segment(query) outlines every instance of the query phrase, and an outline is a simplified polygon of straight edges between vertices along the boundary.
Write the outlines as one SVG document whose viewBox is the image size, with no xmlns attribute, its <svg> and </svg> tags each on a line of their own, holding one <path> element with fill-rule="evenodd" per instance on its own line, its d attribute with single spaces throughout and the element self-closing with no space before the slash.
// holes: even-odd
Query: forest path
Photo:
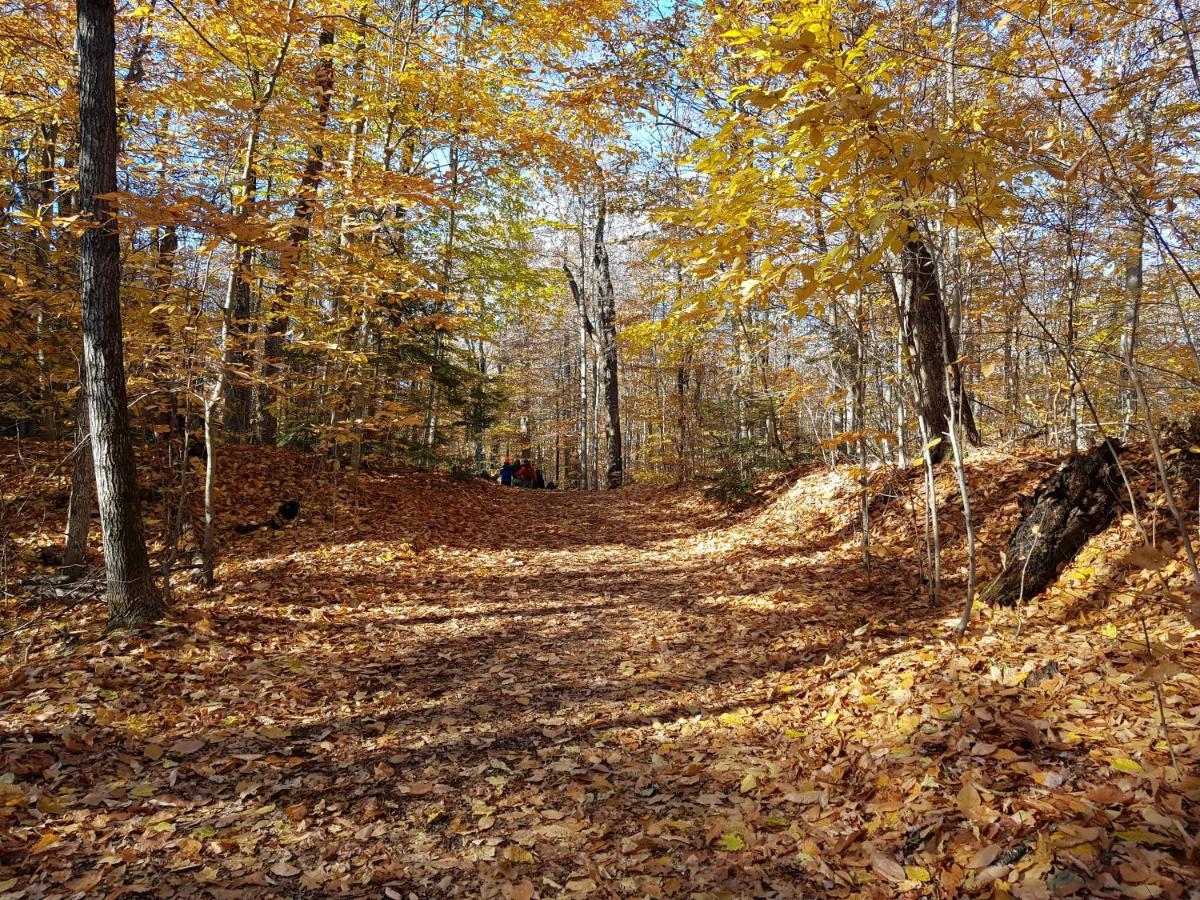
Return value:
<svg viewBox="0 0 1200 900">
<path fill-rule="evenodd" d="M 0 890 L 31 887 L 30 896 L 131 890 L 150 896 L 260 897 L 894 896 L 899 892 L 991 895 L 982 877 L 1010 877 L 1043 897 L 1078 879 L 1097 897 L 1117 867 L 1168 890 L 1198 876 L 1171 820 L 1182 815 L 1164 780 L 1152 695 L 1131 706 L 1128 682 L 1144 664 L 1136 650 L 1079 626 L 1076 594 L 1030 618 L 1021 637 L 990 627 L 964 648 L 942 638 L 957 611 L 957 590 L 939 607 L 915 597 L 912 524 L 901 504 L 875 508 L 877 567 L 869 579 L 858 556 L 854 483 L 841 475 L 816 470 L 753 511 L 724 515 L 689 492 L 636 488 L 615 493 L 533 492 L 416 473 L 365 476 L 356 502 L 328 503 L 314 490 L 296 527 L 227 539 L 217 591 L 183 590 L 173 620 L 140 635 L 102 635 L 102 608 L 88 604 L 21 635 L 28 662 L 0 672 L 0 845 Z M 321 484 L 305 459 L 248 449 L 230 455 L 239 477 L 225 482 L 223 522 L 253 514 L 299 483 Z M 982 541 L 1010 526 L 1016 493 L 1039 469 L 990 461 L 978 494 Z M 946 502 L 947 575 L 961 565 L 960 533 Z M 1192 682 L 1172 681 L 1171 708 L 1200 709 Z M 1177 716 L 1178 752 L 1188 768 L 1200 747 Z M 48 491 L 33 481 L 15 488 L 32 509 Z M 1109 846 L 1102 865 L 1081 846 Z"/>
<path fill-rule="evenodd" d="M 35 668 L 19 673 L 23 711 L 0 736 L 18 749 L 4 761 L 19 782 L 53 766 L 40 791 L 58 796 L 46 814 L 15 829 L 0 862 L 42 882 L 53 874 L 35 848 L 48 839 L 67 863 L 101 872 L 107 884 L 150 884 L 161 895 L 289 891 L 378 893 L 378 884 L 417 895 L 506 896 L 529 875 L 543 896 L 582 891 L 628 868 L 628 895 L 727 880 L 702 819 L 743 773 L 724 767 L 724 751 L 700 764 L 681 748 L 723 717 L 740 724 L 832 651 L 863 610 L 829 607 L 819 571 L 795 572 L 796 559 L 728 538 L 726 518 L 691 493 L 636 488 L 611 494 L 516 490 L 441 476 L 365 476 L 357 502 L 308 503 L 297 527 L 226 539 L 217 592 L 181 591 L 178 620 L 147 635 L 101 637 L 98 607 L 74 634 L 35 637 Z M 321 482 L 303 467 L 248 450 L 231 452 L 239 477 L 222 483 L 223 522 L 252 517 L 290 484 Z M 670 871 L 692 852 L 711 853 L 712 871 L 691 882 Z M 819 606 L 806 611 L 784 587 L 801 577 Z"/>
<path fill-rule="evenodd" d="M 319 564 L 294 573 L 310 597 L 293 606 L 295 639 L 279 634 L 282 624 L 222 617 L 222 631 L 244 629 L 286 656 L 297 677 L 325 673 L 283 721 L 312 722 L 302 732 L 340 762 L 336 774 L 320 763 L 281 803 L 348 816 L 372 846 L 376 880 L 394 880 L 422 895 L 488 895 L 532 875 L 544 897 L 603 887 L 602 894 L 696 890 L 707 882 L 747 891 L 764 877 L 754 870 L 730 874 L 712 815 L 737 818 L 748 753 L 785 758 L 778 728 L 754 751 L 738 736 L 761 712 L 792 707 L 784 698 L 841 652 L 851 631 L 879 611 L 870 597 L 852 603 L 850 591 L 864 582 L 853 553 L 842 555 L 843 534 L 832 528 L 787 554 L 723 530 L 729 523 L 689 493 L 635 489 L 618 493 L 541 492 L 467 485 L 465 502 L 439 496 L 429 506 L 371 501 L 357 522 L 345 526 L 355 540 L 316 551 Z M 926 615 L 914 615 L 904 639 L 920 640 Z M 247 717 L 271 702 L 263 693 L 245 698 Z M 318 842 L 362 855 L 334 833 Z M 788 858 L 765 867 L 787 881 Z M 345 710 L 332 717 L 312 714 L 339 704 Z M 623 871 L 626 886 L 616 891 L 611 878 Z M 682 879 L 671 867 L 701 869 Z"/>
</svg>

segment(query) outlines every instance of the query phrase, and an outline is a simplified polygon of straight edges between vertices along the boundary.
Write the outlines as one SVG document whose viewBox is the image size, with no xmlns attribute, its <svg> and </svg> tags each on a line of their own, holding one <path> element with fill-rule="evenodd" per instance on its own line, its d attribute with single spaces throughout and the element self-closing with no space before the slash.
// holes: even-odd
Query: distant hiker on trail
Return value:
<svg viewBox="0 0 1200 900">
<path fill-rule="evenodd" d="M 534 472 L 535 474 L 534 483 L 534 487 L 538 489 L 544 489 L 546 486 L 542 470 L 535 468 Z"/>
<path fill-rule="evenodd" d="M 525 488 L 533 487 L 536 471 L 527 458 L 517 470 L 513 478 L 513 484 L 518 487 Z"/>
<path fill-rule="evenodd" d="M 504 462 L 499 471 L 500 483 L 503 486 L 513 486 L 514 466 L 509 457 L 505 457 Z"/>
</svg>

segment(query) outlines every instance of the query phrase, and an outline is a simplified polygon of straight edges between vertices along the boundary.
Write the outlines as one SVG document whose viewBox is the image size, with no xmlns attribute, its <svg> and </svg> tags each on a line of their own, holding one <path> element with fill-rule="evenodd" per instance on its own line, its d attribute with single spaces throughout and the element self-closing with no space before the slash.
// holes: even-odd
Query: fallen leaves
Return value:
<svg viewBox="0 0 1200 900">
<path fill-rule="evenodd" d="M 1145 771 L 1139 763 L 1130 759 L 1118 757 L 1111 759 L 1111 764 L 1117 771 L 1132 774 L 1140 774 Z"/>
<path fill-rule="evenodd" d="M 759 510 L 725 520 L 684 492 L 624 491 L 617 495 L 529 494 L 406 474 L 363 477 L 361 510 L 342 504 L 333 523 L 232 544 L 215 597 L 188 589 L 180 602 L 189 614 L 146 637 L 102 636 L 100 611 L 84 606 L 71 630 L 36 629 L 22 679 L 2 696 L 11 737 L 0 749 L 0 825 L 19 854 L 5 862 L 46 893 L 203 889 L 227 895 L 304 891 L 314 895 L 541 897 L 807 894 L 813 896 L 1176 896 L 1196 874 L 1190 840 L 1200 783 L 1173 774 L 1148 676 L 1162 687 L 1181 768 L 1193 772 L 1200 754 L 1190 723 L 1200 705 L 1193 632 L 1119 580 L 1162 574 L 1122 564 L 1116 527 L 1064 583 L 1086 598 L 1111 593 L 1102 616 L 1083 612 L 1077 594 L 1055 590 L 1028 613 L 1019 639 L 1002 613 L 961 645 L 941 639 L 950 611 L 913 599 L 917 563 L 906 517 L 878 519 L 878 566 L 869 584 L 858 564 L 853 490 L 820 472 L 799 479 Z M 1002 533 L 1012 493 L 1038 472 L 993 459 L 978 502 L 983 526 Z M 247 484 L 268 484 L 289 456 L 234 451 Z M 1146 611 L 1154 657 L 1146 657 L 1134 606 Z M 451 524 L 430 524 L 435 507 Z"/>
<path fill-rule="evenodd" d="M 957 805 L 964 816 L 968 819 L 974 819 L 978 814 L 982 806 L 982 802 L 979 794 L 975 787 L 969 783 L 965 783 L 957 794 Z"/>
<path fill-rule="evenodd" d="M 735 852 L 743 850 L 746 847 L 744 838 L 740 835 L 735 833 L 727 832 L 720 837 L 720 846 L 726 851 Z"/>
</svg>

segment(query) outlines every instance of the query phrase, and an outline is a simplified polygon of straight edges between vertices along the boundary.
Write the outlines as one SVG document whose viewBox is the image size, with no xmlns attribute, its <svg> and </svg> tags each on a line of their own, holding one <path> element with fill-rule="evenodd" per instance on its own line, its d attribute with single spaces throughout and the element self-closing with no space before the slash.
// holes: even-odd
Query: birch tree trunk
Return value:
<svg viewBox="0 0 1200 900">
<path fill-rule="evenodd" d="M 1125 323 L 1121 335 L 1121 348 L 1122 366 L 1119 372 L 1120 405 L 1123 419 L 1123 433 L 1127 440 L 1137 415 L 1138 404 L 1132 369 L 1134 364 L 1139 323 L 1139 315 L 1144 281 L 1143 266 L 1145 230 L 1141 215 L 1135 207 L 1129 210 L 1131 234 L 1125 257 L 1124 274 Z"/>
</svg>

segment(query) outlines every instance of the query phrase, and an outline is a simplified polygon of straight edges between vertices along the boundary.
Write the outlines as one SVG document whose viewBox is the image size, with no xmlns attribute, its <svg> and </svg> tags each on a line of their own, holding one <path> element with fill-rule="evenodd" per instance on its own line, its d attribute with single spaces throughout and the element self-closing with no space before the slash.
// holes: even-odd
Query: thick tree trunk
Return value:
<svg viewBox="0 0 1200 900">
<path fill-rule="evenodd" d="M 281 371 L 284 339 L 288 326 L 288 305 L 294 299 L 296 278 L 303 249 L 309 238 L 316 207 L 316 198 L 324 169 L 325 147 L 320 139 L 309 147 L 286 245 L 280 256 L 280 277 L 277 291 L 269 305 L 265 331 L 263 373 L 265 383 L 264 390 L 259 393 L 260 405 L 258 412 L 259 431 L 263 444 L 276 445 L 278 438 L 278 419 L 275 407 L 277 391 L 274 381 Z M 332 57 L 330 51 L 334 41 L 334 32 L 327 28 L 321 31 L 319 41 L 321 56 L 316 73 L 316 133 L 322 136 L 328 124 L 334 78 Z"/>
<path fill-rule="evenodd" d="M 978 443 L 979 436 L 974 420 L 968 395 L 962 382 L 957 344 L 944 303 L 933 255 L 925 239 L 913 227 L 901 253 L 902 289 L 900 293 L 902 328 L 909 356 L 909 367 L 915 383 L 918 410 L 933 438 L 941 438 L 931 451 L 935 462 L 947 458 L 952 450 L 948 437 L 952 417 L 951 402 L 955 402 L 958 420 L 973 443 Z M 949 360 L 949 378 L 945 371 Z"/>
<path fill-rule="evenodd" d="M 84 348 L 84 383 L 88 401 L 96 481 L 104 543 L 110 627 L 130 627 L 154 621 L 164 614 L 162 599 L 153 582 L 144 539 L 128 413 L 123 355 L 120 298 L 121 265 L 118 227 L 108 200 L 101 197 L 116 191 L 116 141 L 114 0 L 77 0 L 77 44 L 80 62 L 79 97 L 80 147 L 79 208 L 91 225 L 81 237 L 80 262 Z"/>
<path fill-rule="evenodd" d="M 605 244 L 606 202 L 602 196 L 600 203 L 595 230 L 593 263 L 597 279 L 597 313 L 604 372 L 604 384 L 606 415 L 605 430 L 608 457 L 607 474 L 607 485 L 610 490 L 620 487 L 623 482 L 623 454 L 615 322 L 615 294 L 611 277 L 610 263 Z"/>
<path fill-rule="evenodd" d="M 1121 444 L 1110 439 L 1085 452 L 1071 455 L 1063 466 L 1041 484 L 1030 498 L 1021 498 L 1022 520 L 1008 543 L 1004 570 L 979 593 L 982 601 L 1007 606 L 1035 597 L 1055 578 L 1061 565 L 1072 560 L 1089 538 L 1107 526 L 1116 512 L 1120 479 L 1116 457 Z"/>
</svg>

